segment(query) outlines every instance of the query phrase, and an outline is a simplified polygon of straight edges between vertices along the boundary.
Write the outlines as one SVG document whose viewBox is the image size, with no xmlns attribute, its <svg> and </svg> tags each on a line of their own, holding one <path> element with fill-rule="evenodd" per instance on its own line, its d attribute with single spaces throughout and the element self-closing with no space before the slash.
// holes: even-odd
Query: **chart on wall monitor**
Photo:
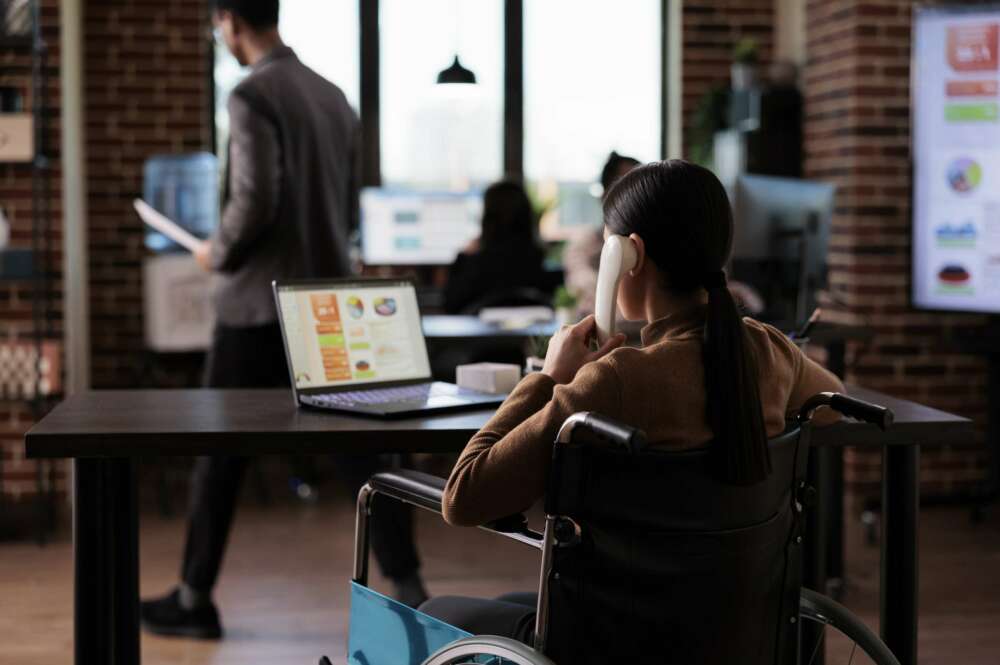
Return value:
<svg viewBox="0 0 1000 665">
<path fill-rule="evenodd" d="M 1000 311 L 1000 104 L 1000 9 L 958 10 L 931 8 L 917 11 L 913 66 L 913 109 L 914 197 L 913 224 L 913 292 L 915 305 L 935 309 L 979 311 Z"/>
</svg>

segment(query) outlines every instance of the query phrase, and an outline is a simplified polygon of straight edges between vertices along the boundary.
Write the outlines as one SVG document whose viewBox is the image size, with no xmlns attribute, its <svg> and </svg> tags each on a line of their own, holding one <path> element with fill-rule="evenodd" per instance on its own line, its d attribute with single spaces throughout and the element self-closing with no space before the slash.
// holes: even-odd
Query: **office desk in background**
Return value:
<svg viewBox="0 0 1000 665">
<path fill-rule="evenodd" d="M 504 326 L 482 321 L 479 317 L 471 315 L 424 315 L 422 319 L 423 331 L 428 340 L 445 341 L 461 341 L 481 339 L 506 339 L 523 340 L 539 337 L 549 337 L 561 328 L 555 321 L 535 323 L 525 326 Z M 873 330 L 867 327 L 824 322 L 817 322 L 809 336 L 809 344 L 826 348 L 831 355 L 837 354 L 830 369 L 839 375 L 843 375 L 843 349 L 847 342 L 869 342 L 874 336 Z M 777 323 L 777 328 L 787 331 L 788 327 Z"/>
<path fill-rule="evenodd" d="M 422 317 L 422 324 L 425 337 L 431 342 L 454 342 L 475 340 L 494 341 L 510 341 L 521 342 L 540 337 L 550 337 L 558 331 L 560 326 L 553 321 L 537 323 L 524 326 L 506 326 L 482 321 L 478 316 L 468 315 L 427 315 Z"/>
<path fill-rule="evenodd" d="M 137 458 L 200 455 L 252 455 L 275 454 L 456 452 L 492 416 L 492 409 L 401 420 L 384 420 L 344 416 L 296 408 L 288 390 L 264 390 L 191 390 L 87 392 L 64 401 L 26 434 L 26 456 L 31 459 L 74 458 L 75 661 L 78 665 L 139 663 L 138 564 L 138 517 L 135 466 Z M 970 436 L 973 423 L 963 418 L 856 387 L 849 387 L 850 395 L 890 407 L 896 414 L 896 425 L 885 434 L 870 425 L 848 422 L 813 431 L 812 442 L 815 447 L 865 446 L 883 449 L 883 531 L 881 619 L 882 636 L 903 665 L 916 665 L 918 471 L 920 445 L 947 445 Z"/>
</svg>

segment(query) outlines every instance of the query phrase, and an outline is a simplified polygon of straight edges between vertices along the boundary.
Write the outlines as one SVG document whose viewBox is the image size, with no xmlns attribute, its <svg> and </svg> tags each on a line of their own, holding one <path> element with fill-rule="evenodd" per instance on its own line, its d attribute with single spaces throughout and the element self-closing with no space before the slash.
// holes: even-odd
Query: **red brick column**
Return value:
<svg viewBox="0 0 1000 665">
<path fill-rule="evenodd" d="M 189 0 L 155 3 L 132 0 L 118 0 L 111 2 L 87 3 L 85 18 L 85 52 L 87 152 L 92 350 L 92 382 L 95 388 L 123 387 L 134 383 L 143 340 L 141 262 L 144 255 L 143 228 L 130 203 L 142 190 L 143 161 L 154 154 L 211 150 L 208 0 Z"/>
<path fill-rule="evenodd" d="M 131 200 L 142 193 L 142 163 L 153 154 L 210 149 L 210 73 L 207 0 L 178 0 L 156 4 L 139 0 L 113 0 L 86 3 L 84 33 L 85 120 L 87 157 L 93 386 L 100 388 L 128 386 L 134 382 L 142 343 L 141 259 L 144 255 L 143 230 L 131 207 Z M 45 38 L 49 46 L 49 154 L 53 161 L 50 241 L 54 248 L 52 264 L 48 268 L 56 288 L 53 312 L 57 336 L 62 330 L 61 273 L 61 223 L 59 150 L 59 0 L 43 0 Z M 0 399 L 0 453 L 3 457 L 2 490 L 7 502 L 30 499 L 35 491 L 35 464 L 23 459 L 23 435 L 34 420 L 26 402 Z M 31 167 L 23 165 L 0 165 L 0 203 L 7 209 L 13 224 L 13 245 L 31 245 Z M 0 339 L 28 336 L 31 329 L 30 284 L 0 282 Z M 0 48 L 0 84 L 21 87 L 30 106 L 30 55 Z M 65 465 L 59 465 L 56 488 L 65 492 Z"/>
<path fill-rule="evenodd" d="M 802 78 L 806 103 L 805 144 L 807 177 L 831 181 L 839 187 L 830 250 L 830 289 L 838 301 L 837 315 L 845 321 L 873 326 L 877 336 L 869 348 L 853 348 L 848 379 L 885 392 L 981 420 L 985 411 L 985 362 L 979 357 L 961 354 L 947 343 L 948 335 L 958 327 L 976 325 L 982 318 L 913 311 L 909 306 L 911 206 L 909 63 L 911 32 L 911 3 L 907 0 L 807 0 L 807 64 Z M 984 476 L 983 449 L 979 446 L 963 450 L 926 451 L 922 466 L 924 493 L 941 494 L 967 487 Z M 879 456 L 847 453 L 847 483 L 871 489 L 878 481 Z"/>
<path fill-rule="evenodd" d="M 46 151 L 52 165 L 49 182 L 51 197 L 49 201 L 48 239 L 53 251 L 48 261 L 36 256 L 54 287 L 49 307 L 55 335 L 60 334 L 62 306 L 60 286 L 62 280 L 60 254 L 62 209 L 60 199 L 59 70 L 59 0 L 42 0 L 42 34 L 48 47 L 46 92 L 48 99 L 47 127 L 48 131 Z M 0 457 L 3 461 L 0 476 L 4 505 L 0 509 L 0 537 L 6 535 L 2 530 L 16 528 L 14 523 L 33 519 L 32 505 L 26 502 L 35 494 L 37 464 L 23 458 L 23 435 L 33 423 L 33 413 L 28 401 L 0 393 Z M 34 173 L 31 164 L 0 164 L 0 204 L 5 208 L 11 227 L 11 247 L 30 248 L 32 244 L 32 182 Z M 31 342 L 33 338 L 31 282 L 27 281 L 0 281 L 0 343 Z M 0 48 L 0 85 L 18 88 L 23 98 L 25 111 L 30 111 L 36 102 L 32 97 L 32 61 L 30 49 L 6 47 Z M 65 475 L 60 465 L 55 476 L 56 486 L 62 491 L 65 486 Z"/>
</svg>

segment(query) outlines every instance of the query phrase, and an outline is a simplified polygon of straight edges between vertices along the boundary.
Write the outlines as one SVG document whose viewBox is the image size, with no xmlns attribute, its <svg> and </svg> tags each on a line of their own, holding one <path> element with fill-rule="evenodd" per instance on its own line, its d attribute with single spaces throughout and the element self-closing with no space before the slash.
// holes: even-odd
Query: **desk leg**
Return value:
<svg viewBox="0 0 1000 665">
<path fill-rule="evenodd" d="M 74 631 L 76 665 L 103 663 L 114 665 L 136 664 L 140 663 L 138 595 L 138 533 L 137 496 L 134 461 L 125 459 L 79 459 L 75 461 L 73 534 L 74 542 L 75 588 Z"/>
<path fill-rule="evenodd" d="M 880 620 L 881 637 L 902 665 L 917 665 L 918 547 L 919 487 L 919 446 L 891 445 L 883 448 L 881 581 Z"/>
</svg>

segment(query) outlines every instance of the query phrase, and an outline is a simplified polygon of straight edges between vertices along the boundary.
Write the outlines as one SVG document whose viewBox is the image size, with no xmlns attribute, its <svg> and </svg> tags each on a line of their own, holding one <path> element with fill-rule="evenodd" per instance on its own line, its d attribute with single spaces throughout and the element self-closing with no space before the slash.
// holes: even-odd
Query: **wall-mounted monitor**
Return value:
<svg viewBox="0 0 1000 665">
<path fill-rule="evenodd" d="M 913 161 L 912 300 L 915 307 L 924 309 L 1000 313 L 1000 53 L 1000 5 L 915 7 L 912 61 L 912 143 Z"/>
</svg>

